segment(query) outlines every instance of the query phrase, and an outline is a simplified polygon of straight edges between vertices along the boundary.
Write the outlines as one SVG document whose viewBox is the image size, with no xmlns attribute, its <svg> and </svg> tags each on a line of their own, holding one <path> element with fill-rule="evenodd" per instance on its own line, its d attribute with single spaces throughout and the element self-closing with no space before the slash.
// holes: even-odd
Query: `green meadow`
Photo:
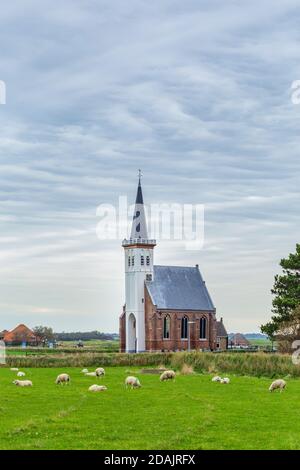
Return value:
<svg viewBox="0 0 300 470">
<path fill-rule="evenodd" d="M 107 367 L 105 378 L 86 377 L 82 375 L 79 368 L 38 368 L 24 369 L 27 378 L 33 381 L 33 388 L 21 388 L 11 384 L 17 374 L 7 368 L 0 368 L 0 389 L 1 393 L 0 414 L 0 449 L 121 449 L 125 450 L 144 449 L 156 450 L 171 449 L 300 449 L 300 409 L 298 405 L 300 393 L 300 379 L 287 379 L 287 388 L 283 393 L 267 391 L 272 379 L 229 375 L 231 382 L 228 386 L 211 382 L 211 374 L 177 375 L 175 382 L 160 382 L 158 375 L 141 374 L 140 368 Z M 124 379 L 129 373 L 140 377 L 142 388 L 133 390 L 124 388 Z M 68 372 L 71 377 L 71 385 L 58 386 L 53 382 L 60 372 Z M 94 383 L 105 384 L 108 388 L 107 392 L 97 393 L 88 392 L 88 387 Z"/>
</svg>

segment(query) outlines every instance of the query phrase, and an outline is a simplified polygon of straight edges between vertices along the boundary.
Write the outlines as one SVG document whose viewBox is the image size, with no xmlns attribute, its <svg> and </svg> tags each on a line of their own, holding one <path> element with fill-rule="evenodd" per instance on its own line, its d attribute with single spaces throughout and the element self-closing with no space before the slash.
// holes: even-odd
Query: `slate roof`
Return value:
<svg viewBox="0 0 300 470">
<path fill-rule="evenodd" d="M 223 321 L 217 321 L 217 337 L 227 337 L 228 335 L 225 327 L 223 323 Z"/>
<path fill-rule="evenodd" d="M 152 301 L 159 309 L 180 310 L 193 310 L 214 311 L 215 309 L 208 291 L 197 266 L 193 267 L 161 266 L 154 266 L 154 277 L 153 281 L 147 281 L 145 284 Z"/>
</svg>

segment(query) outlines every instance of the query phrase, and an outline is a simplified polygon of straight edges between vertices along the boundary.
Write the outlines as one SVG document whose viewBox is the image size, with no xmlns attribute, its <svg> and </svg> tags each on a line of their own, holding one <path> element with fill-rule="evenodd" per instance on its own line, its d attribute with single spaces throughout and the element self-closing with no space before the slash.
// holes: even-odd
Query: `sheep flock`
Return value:
<svg viewBox="0 0 300 470">
<path fill-rule="evenodd" d="M 101 378 L 105 377 L 105 369 L 102 367 L 97 367 L 94 371 L 90 371 L 86 368 L 82 369 L 81 372 L 84 376 L 89 377 Z M 140 380 L 134 376 L 127 376 L 124 383 L 126 388 L 135 389 L 141 388 Z M 278 390 L 281 392 L 286 389 L 286 381 L 282 379 L 277 379 L 272 382 L 268 389 L 271 392 Z M 158 379 L 162 382 L 175 380 L 176 374 L 173 370 L 164 370 Z M 55 383 L 57 385 L 70 385 L 71 379 L 70 375 L 66 373 L 62 373 L 57 376 Z M 211 383 L 230 384 L 230 377 L 223 377 L 216 375 L 211 378 Z M 15 379 L 12 383 L 19 387 L 32 387 L 33 385 L 32 380 L 25 380 Z M 89 385 L 88 391 L 93 392 L 102 392 L 107 390 L 107 386 L 98 384 Z M 26 373 L 20 370 L 16 367 L 9 368 L 12 372 L 16 372 L 17 377 L 25 377 Z"/>
</svg>

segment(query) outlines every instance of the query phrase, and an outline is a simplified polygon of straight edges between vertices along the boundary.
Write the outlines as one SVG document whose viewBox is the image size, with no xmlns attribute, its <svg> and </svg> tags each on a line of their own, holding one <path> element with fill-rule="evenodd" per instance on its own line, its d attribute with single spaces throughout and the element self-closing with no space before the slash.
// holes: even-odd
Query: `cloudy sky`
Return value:
<svg viewBox="0 0 300 470">
<path fill-rule="evenodd" d="M 155 250 L 156 264 L 199 265 L 217 309 L 218 317 L 223 315 L 228 331 L 259 331 L 259 325 L 269 319 L 271 306 L 270 291 L 280 258 L 292 251 L 299 240 L 300 166 L 299 153 L 300 107 L 291 102 L 291 83 L 300 78 L 300 57 L 299 4 L 298 0 L 274 1 L 164 0 L 159 2 L 111 0 L 16 0 L 2 5 L 0 16 L 0 79 L 6 82 L 8 102 L 0 107 L 0 328 L 13 328 L 19 322 L 50 325 L 56 330 L 89 330 L 116 331 L 124 297 L 123 253 L 119 240 L 98 240 L 96 209 L 99 204 L 117 204 L 120 195 L 127 196 L 131 203 L 135 197 L 138 167 L 143 169 L 144 200 L 151 203 L 205 204 L 205 244 L 201 251 L 187 251 L 180 241 L 160 242 Z"/>
</svg>

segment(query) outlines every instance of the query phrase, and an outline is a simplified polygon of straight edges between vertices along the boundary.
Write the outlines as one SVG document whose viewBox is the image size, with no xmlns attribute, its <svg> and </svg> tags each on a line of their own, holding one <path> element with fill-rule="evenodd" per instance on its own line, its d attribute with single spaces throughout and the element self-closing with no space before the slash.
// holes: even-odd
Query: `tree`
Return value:
<svg viewBox="0 0 300 470">
<path fill-rule="evenodd" d="M 293 342 L 300 339 L 300 305 L 295 308 L 295 309 L 292 313 L 289 320 L 281 323 L 280 327 L 276 333 L 276 339 L 278 346 L 279 352 L 291 352 Z"/>
<path fill-rule="evenodd" d="M 114 340 L 116 335 L 114 334 L 106 333 L 102 333 L 98 331 L 93 331 L 89 332 L 67 332 L 55 333 L 55 336 L 57 340 L 62 341 L 76 341 L 83 340 L 81 341 L 96 340 Z"/>
<path fill-rule="evenodd" d="M 42 326 L 40 325 L 41 326 L 36 326 L 33 330 L 36 336 L 38 336 L 41 340 L 45 342 L 48 341 L 53 341 L 55 337 L 55 336 L 51 327 Z"/>
<path fill-rule="evenodd" d="M 275 314 L 271 317 L 271 321 L 261 326 L 261 331 L 266 334 L 272 339 L 281 328 L 293 320 L 293 317 L 295 310 L 300 303 L 300 244 L 296 244 L 296 253 L 289 254 L 288 258 L 283 259 L 280 261 L 280 265 L 283 269 L 283 273 L 275 276 L 275 280 L 273 288 L 270 292 L 275 296 L 272 303 L 273 307 L 272 312 Z"/>
</svg>

